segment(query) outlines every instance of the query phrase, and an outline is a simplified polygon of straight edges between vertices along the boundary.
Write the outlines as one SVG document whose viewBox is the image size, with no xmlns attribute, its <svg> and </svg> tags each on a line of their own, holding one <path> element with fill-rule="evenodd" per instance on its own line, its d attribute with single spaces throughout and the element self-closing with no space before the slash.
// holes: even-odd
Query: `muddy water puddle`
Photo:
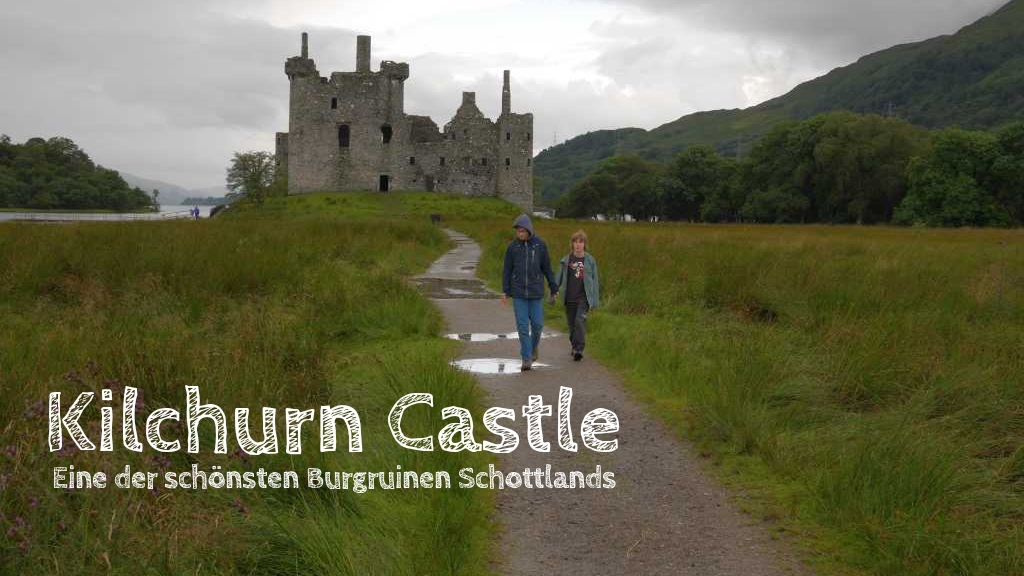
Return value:
<svg viewBox="0 0 1024 576">
<path fill-rule="evenodd" d="M 416 284 L 422 294 L 428 298 L 443 299 L 458 299 L 462 298 L 483 299 L 491 299 L 498 298 L 498 295 L 487 290 L 482 281 L 477 279 L 416 278 L 415 278 L 411 281 Z"/>
<path fill-rule="evenodd" d="M 521 372 L 522 361 L 518 359 L 504 358 L 482 358 L 478 359 L 464 359 L 451 361 L 451 365 L 458 369 L 472 373 L 479 374 L 515 374 Z M 550 365 L 537 362 L 532 363 L 533 369 L 544 368 L 550 367 Z"/>
<path fill-rule="evenodd" d="M 518 340 L 519 336 L 517 332 L 512 332 L 508 333 L 456 333 L 446 334 L 445 338 L 462 341 L 471 342 L 487 342 L 506 339 L 509 340 Z M 542 332 L 541 339 L 556 338 L 559 334 L 554 332 Z"/>
</svg>

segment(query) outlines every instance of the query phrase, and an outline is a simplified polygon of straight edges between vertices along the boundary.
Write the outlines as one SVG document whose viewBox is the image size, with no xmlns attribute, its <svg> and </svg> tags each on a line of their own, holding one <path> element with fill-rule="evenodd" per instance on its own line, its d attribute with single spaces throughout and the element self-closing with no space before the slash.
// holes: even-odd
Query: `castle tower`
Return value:
<svg viewBox="0 0 1024 576">
<path fill-rule="evenodd" d="M 533 169 L 532 165 L 533 147 L 533 114 L 515 114 L 511 112 L 510 70 L 504 70 L 503 75 L 502 102 L 502 112 L 497 121 L 498 154 L 497 195 L 531 212 L 533 204 Z"/>
</svg>

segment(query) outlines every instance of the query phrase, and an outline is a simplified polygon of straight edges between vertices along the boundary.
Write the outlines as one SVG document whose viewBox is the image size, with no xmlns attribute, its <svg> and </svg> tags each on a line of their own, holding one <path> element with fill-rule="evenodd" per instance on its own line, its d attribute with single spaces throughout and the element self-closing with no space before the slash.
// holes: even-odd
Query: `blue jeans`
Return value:
<svg viewBox="0 0 1024 576">
<path fill-rule="evenodd" d="M 539 347 L 544 319 L 543 303 L 542 299 L 513 299 L 513 305 L 520 344 L 520 353 L 523 360 L 530 360 L 534 350 Z"/>
</svg>

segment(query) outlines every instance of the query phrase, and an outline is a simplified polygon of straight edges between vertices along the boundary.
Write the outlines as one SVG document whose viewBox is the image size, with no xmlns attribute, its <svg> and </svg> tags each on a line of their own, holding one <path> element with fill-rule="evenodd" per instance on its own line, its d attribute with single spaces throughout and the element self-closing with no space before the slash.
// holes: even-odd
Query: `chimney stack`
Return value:
<svg viewBox="0 0 1024 576">
<path fill-rule="evenodd" d="M 308 58 L 308 33 L 303 32 L 301 36 L 301 58 Z"/>
<path fill-rule="evenodd" d="M 476 103 L 475 98 L 475 92 L 465 92 L 465 90 L 462 94 L 462 105 L 474 105 L 474 107 Z"/>
<path fill-rule="evenodd" d="M 371 37 L 367 35 L 359 35 L 357 38 L 357 55 L 356 72 L 370 72 L 371 52 Z"/>
<path fill-rule="evenodd" d="M 502 97 L 502 113 L 503 115 L 511 113 L 511 103 L 510 80 L 510 70 L 504 70 Z"/>
</svg>

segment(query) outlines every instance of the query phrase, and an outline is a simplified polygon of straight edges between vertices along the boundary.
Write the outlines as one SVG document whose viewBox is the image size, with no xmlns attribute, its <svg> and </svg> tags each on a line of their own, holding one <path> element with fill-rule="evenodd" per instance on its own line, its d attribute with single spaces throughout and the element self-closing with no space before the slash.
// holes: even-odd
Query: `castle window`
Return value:
<svg viewBox="0 0 1024 576">
<path fill-rule="evenodd" d="M 349 125 L 345 124 L 338 125 L 338 144 L 340 148 L 348 148 L 350 144 L 350 130 Z"/>
<path fill-rule="evenodd" d="M 390 143 L 392 136 L 392 127 L 387 124 L 381 126 L 381 133 L 382 143 L 386 144 Z"/>
<path fill-rule="evenodd" d="M 445 166 L 445 164 L 446 160 L 444 156 L 441 156 L 439 160 L 440 160 L 440 166 Z"/>
<path fill-rule="evenodd" d="M 527 160 L 527 166 L 531 166 L 532 164 L 532 160 L 533 159 L 529 158 Z"/>
<path fill-rule="evenodd" d="M 526 139 L 529 140 L 531 139 L 531 134 L 530 132 L 526 132 Z"/>
<path fill-rule="evenodd" d="M 486 158 L 481 158 L 481 166 L 487 166 L 487 158 L 485 157 Z"/>
<path fill-rule="evenodd" d="M 505 166 L 508 167 L 510 166 L 510 158 L 506 157 L 505 160 Z"/>
<path fill-rule="evenodd" d="M 412 156 L 410 157 L 409 158 L 409 164 L 411 165 L 415 165 L 415 158 L 416 157 Z"/>
<path fill-rule="evenodd" d="M 468 135 L 468 129 L 464 129 L 464 135 Z"/>
<path fill-rule="evenodd" d="M 336 97 L 332 97 L 331 100 L 331 109 L 337 109 L 337 99 Z"/>
<path fill-rule="evenodd" d="M 509 141 L 511 140 L 511 134 L 510 132 L 506 132 L 506 140 Z"/>
</svg>

